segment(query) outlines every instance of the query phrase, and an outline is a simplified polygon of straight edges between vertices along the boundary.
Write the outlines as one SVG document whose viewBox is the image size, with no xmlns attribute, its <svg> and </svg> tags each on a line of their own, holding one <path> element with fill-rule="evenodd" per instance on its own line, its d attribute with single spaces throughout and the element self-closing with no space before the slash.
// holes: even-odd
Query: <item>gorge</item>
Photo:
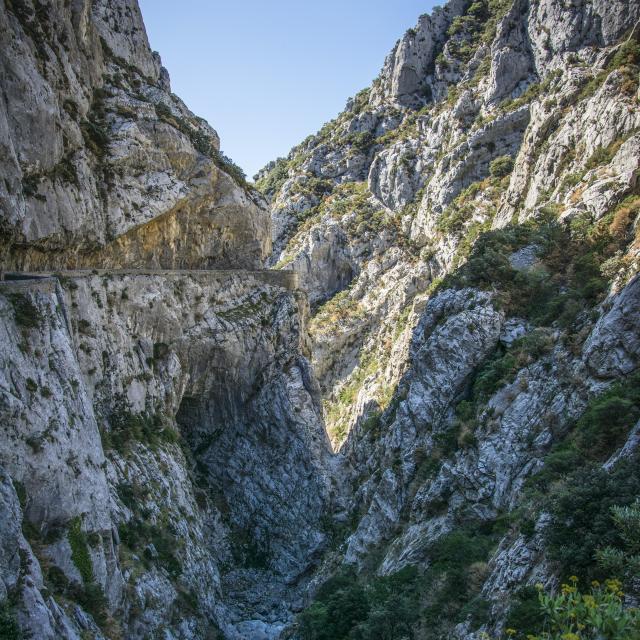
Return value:
<svg viewBox="0 0 640 640">
<path fill-rule="evenodd" d="M 637 606 L 640 586 L 612 557 L 638 562 L 616 528 L 616 509 L 640 509 L 640 277 L 640 87 L 640 2 L 636 0 L 449 0 L 402 35 L 373 84 L 350 100 L 342 113 L 248 182 L 241 169 L 221 153 L 218 134 L 174 95 L 158 54 L 151 51 L 137 0 L 2 0 L 0 7 L 0 220 L 0 332 L 0 638 L 178 640 L 522 638 L 543 632 L 535 586 L 553 593 L 574 574 L 581 585 L 614 576 L 625 586 L 627 606 Z"/>
</svg>

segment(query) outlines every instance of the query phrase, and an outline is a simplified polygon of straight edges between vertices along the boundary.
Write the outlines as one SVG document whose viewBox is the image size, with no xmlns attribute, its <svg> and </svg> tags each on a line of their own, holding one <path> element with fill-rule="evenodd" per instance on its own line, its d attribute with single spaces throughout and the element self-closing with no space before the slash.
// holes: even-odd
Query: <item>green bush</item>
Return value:
<svg viewBox="0 0 640 640">
<path fill-rule="evenodd" d="M 552 522 L 545 532 L 546 544 L 550 558 L 558 563 L 565 578 L 571 573 L 587 580 L 604 580 L 607 576 L 603 569 L 594 560 L 598 549 L 605 547 L 624 550 L 624 541 L 614 524 L 611 512 L 611 507 L 631 505 L 640 493 L 640 472 L 637 459 L 624 461 L 608 472 L 599 467 L 581 469 L 567 476 L 562 484 L 550 495 L 547 503 L 552 517 Z"/>
<path fill-rule="evenodd" d="M 543 469 L 527 481 L 527 492 L 545 501 L 562 487 L 574 483 L 573 474 L 589 472 L 593 468 L 595 463 L 599 464 L 608 458 L 622 445 L 640 414 L 640 401 L 639 397 L 640 373 L 636 373 L 628 378 L 613 385 L 606 391 L 592 399 L 581 417 L 576 422 L 562 441 L 555 445 L 545 457 Z"/>
<path fill-rule="evenodd" d="M 514 166 L 514 162 L 511 156 L 506 155 L 497 158 L 490 163 L 490 173 L 492 177 L 498 178 L 502 178 L 508 175 L 512 172 Z"/>
<path fill-rule="evenodd" d="M 579 431 L 577 435 L 577 442 L 579 449 L 591 459 L 604 460 L 624 443 L 631 427 L 640 418 L 640 403 L 637 398 L 633 399 L 619 396 L 614 393 L 607 393 L 603 397 L 592 403 L 588 412 L 579 422 Z"/>
<path fill-rule="evenodd" d="M 485 623 L 488 612 L 487 606 L 479 596 L 480 583 L 472 578 L 472 571 L 474 567 L 485 562 L 496 545 L 500 535 L 496 528 L 498 524 L 489 522 L 472 525 L 458 529 L 438 540 L 429 551 L 430 567 L 425 577 L 427 604 L 421 612 L 420 618 L 427 631 L 425 637 L 430 638 L 446 637 L 447 624 L 464 621 L 470 614 L 478 624 Z"/>
<path fill-rule="evenodd" d="M 556 222 L 554 212 L 548 212 L 545 220 L 480 233 L 466 263 L 444 278 L 438 289 L 459 288 L 470 286 L 495 292 L 496 301 L 510 314 L 525 317 L 538 326 L 549 326 L 555 323 L 564 328 L 571 328 L 582 311 L 590 309 L 602 299 L 608 288 L 608 282 L 600 267 L 618 250 L 625 246 L 626 240 L 613 238 L 609 230 L 611 215 L 604 218 L 579 237 L 572 235 L 571 229 Z M 513 269 L 509 261 L 509 255 L 527 245 L 538 246 L 538 265 L 526 270 Z"/>
<path fill-rule="evenodd" d="M 289 164 L 285 158 L 278 158 L 275 162 L 274 166 L 258 180 L 257 180 L 255 185 L 257 189 L 267 196 L 273 196 L 277 193 L 288 178 Z M 254 180 L 259 176 L 255 175 Z"/>
<path fill-rule="evenodd" d="M 99 626 L 104 629 L 108 619 L 108 604 L 101 586 L 94 582 L 93 568 L 87 545 L 86 537 L 80 526 L 80 517 L 71 521 L 68 532 L 68 538 L 72 551 L 72 559 L 83 579 L 83 584 L 79 584 L 68 579 L 62 570 L 54 565 L 49 568 L 46 574 L 47 584 L 53 592 L 76 602 L 87 612 L 91 615 Z"/>
<path fill-rule="evenodd" d="M 134 443 L 139 442 L 153 448 L 157 447 L 164 443 L 169 444 L 176 443 L 179 437 L 178 433 L 171 425 L 166 423 L 160 414 L 151 415 L 144 413 L 135 414 L 126 409 L 113 412 L 109 419 L 110 430 L 101 432 L 104 449 L 114 448 L 121 455 L 126 455 Z"/>
<path fill-rule="evenodd" d="M 536 329 L 529 334 L 514 341 L 509 348 L 499 345 L 490 357 L 485 360 L 476 370 L 473 375 L 470 398 L 459 403 L 456 409 L 456 415 L 463 422 L 469 422 L 475 420 L 477 408 L 481 406 L 502 387 L 514 381 L 519 371 L 524 367 L 532 363 L 551 351 L 553 344 L 546 330 L 542 329 Z"/>
<path fill-rule="evenodd" d="M 108 604 L 103 590 L 101 586 L 95 583 L 89 583 L 80 588 L 76 586 L 68 594 L 85 610 L 91 614 L 97 624 L 104 629 L 108 620 L 107 608 Z"/>
<path fill-rule="evenodd" d="M 159 360 L 163 359 L 167 357 L 170 351 L 169 347 L 166 343 L 160 342 L 156 342 L 153 346 L 153 360 Z"/>
<path fill-rule="evenodd" d="M 70 522 L 68 530 L 68 539 L 71 549 L 71 557 L 82 578 L 85 583 L 89 583 L 93 581 L 93 566 L 87 543 L 86 535 L 81 526 L 82 522 L 80 517 L 76 517 Z"/>
<path fill-rule="evenodd" d="M 216 166 L 229 175 L 240 186 L 244 188 L 249 188 L 246 179 L 246 175 L 239 165 L 238 165 L 230 158 L 223 153 L 212 150 L 211 156 Z"/>
<path fill-rule="evenodd" d="M 300 636 L 303 640 L 400 640 L 404 638 L 414 638 L 412 627 L 418 616 L 418 603 L 417 594 L 418 578 L 416 568 L 408 567 L 395 574 L 381 577 L 375 576 L 366 581 L 357 578 L 355 574 L 347 570 L 341 572 L 330 579 L 319 589 L 314 603 L 299 616 Z"/>
<path fill-rule="evenodd" d="M 611 508 L 611 515 L 623 544 L 623 548 L 605 547 L 598 550 L 596 556 L 599 566 L 609 575 L 613 575 L 623 580 L 633 589 L 638 590 L 637 578 L 640 574 L 640 497 L 631 506 L 623 506 L 617 505 Z"/>
<path fill-rule="evenodd" d="M 465 63 L 470 60 L 481 43 L 489 44 L 495 36 L 496 26 L 513 3 L 509 0 L 475 0 L 468 8 L 464 15 L 455 17 L 447 32 L 450 37 L 448 41 L 449 54 Z"/>
<path fill-rule="evenodd" d="M 366 131 L 362 132 L 349 134 L 346 138 L 345 141 L 349 144 L 356 150 L 362 153 L 367 153 L 375 142 L 375 138 L 372 133 Z"/>
<path fill-rule="evenodd" d="M 107 153 L 109 145 L 109 135 L 106 129 L 103 120 L 96 114 L 84 120 L 80 126 L 83 137 L 86 145 L 98 159 L 103 159 Z"/>
<path fill-rule="evenodd" d="M 171 577 L 176 578 L 182 573 L 182 566 L 175 553 L 177 546 L 177 539 L 171 532 L 137 517 L 133 517 L 132 519 L 119 525 L 119 535 L 122 543 L 137 553 L 141 553 L 147 563 L 156 562 L 147 548 L 152 543 L 157 553 L 157 561 L 159 565 L 166 569 Z"/>
<path fill-rule="evenodd" d="M 12 305 L 14 313 L 14 317 L 17 325 L 26 329 L 32 329 L 41 326 L 41 318 L 40 313 L 37 307 L 27 295 L 20 293 L 11 293 L 6 296 Z"/>
<path fill-rule="evenodd" d="M 333 577 L 322 586 L 319 590 L 314 603 L 299 616 L 300 635 L 303 640 L 342 640 L 350 637 L 350 633 L 358 623 L 366 620 L 370 606 L 363 588 L 358 581 L 354 574 L 345 572 Z"/>
<path fill-rule="evenodd" d="M 419 575 L 416 567 L 409 566 L 390 576 L 358 575 L 348 570 L 340 571 L 320 587 L 313 603 L 299 617 L 300 637 L 305 640 L 422 640 L 446 637 L 449 623 L 471 619 L 478 627 L 489 619 L 489 604 L 479 594 L 488 557 L 504 531 L 498 523 L 489 522 L 458 529 L 440 539 L 429 549 L 429 570 L 423 575 Z"/>
<path fill-rule="evenodd" d="M 23 640 L 23 635 L 7 603 L 0 603 L 0 640 Z"/>
<path fill-rule="evenodd" d="M 640 371 L 627 378 L 613 385 L 602 394 L 592 399 L 584 413 L 578 421 L 575 436 L 576 445 L 580 452 L 588 459 L 599 461 L 604 461 L 618 449 L 625 441 L 631 429 L 640 417 Z"/>
<path fill-rule="evenodd" d="M 499 388 L 512 381 L 518 370 L 518 366 L 515 358 L 509 351 L 500 355 L 502 348 L 495 352 L 493 357 L 487 360 L 476 375 L 473 387 L 473 394 L 475 398 L 489 399 Z"/>
<path fill-rule="evenodd" d="M 565 578 L 574 573 L 582 579 L 603 579 L 611 575 L 611 566 L 599 566 L 595 560 L 598 550 L 606 547 L 610 554 L 625 551 L 625 538 L 617 528 L 612 509 L 631 505 L 640 491 L 640 475 L 637 458 L 621 461 L 610 471 L 603 470 L 601 464 L 623 444 L 640 415 L 640 372 L 610 387 L 606 392 L 592 399 L 584 413 L 570 430 L 562 442 L 558 443 L 545 458 L 542 470 L 527 481 L 525 493 L 529 501 L 550 512 L 552 518 L 544 533 L 549 557 L 557 562 L 561 573 Z"/>
<path fill-rule="evenodd" d="M 538 632 L 542 630 L 544 621 L 544 613 L 540 605 L 539 596 L 539 592 L 534 586 L 525 586 L 516 592 L 512 601 L 506 620 L 506 627 L 512 629 L 525 631 L 529 634 Z"/>
</svg>

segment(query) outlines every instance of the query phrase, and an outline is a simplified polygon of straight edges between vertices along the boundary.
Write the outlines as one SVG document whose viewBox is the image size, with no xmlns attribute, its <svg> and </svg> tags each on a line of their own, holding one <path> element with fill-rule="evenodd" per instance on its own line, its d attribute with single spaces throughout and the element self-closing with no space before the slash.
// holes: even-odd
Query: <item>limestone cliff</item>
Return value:
<svg viewBox="0 0 640 640">
<path fill-rule="evenodd" d="M 639 495 L 640 394 L 639 168 L 640 164 L 640 3 L 636 0 L 454 0 L 420 19 L 395 45 L 373 85 L 350 100 L 342 114 L 256 176 L 257 192 L 220 152 L 217 134 L 173 95 L 157 54 L 151 52 L 135 0 L 52 2 L 6 0 L 0 7 L 0 104 L 2 268 L 10 276 L 0 284 L 0 628 L 16 638 L 92 638 L 385 640 L 500 637 L 509 626 L 522 639 L 541 630 L 535 583 L 552 589 L 573 573 L 586 583 L 616 569 L 595 561 L 605 544 L 624 554 L 610 508 L 632 505 Z M 629 579 L 629 603 L 639 597 L 637 581 Z"/>
<path fill-rule="evenodd" d="M 304 573 L 325 540 L 321 520 L 330 489 L 326 440 L 320 417 L 317 391 L 304 356 L 304 308 L 290 289 L 290 278 L 258 272 L 106 273 L 94 275 L 68 274 L 56 279 L 6 281 L 2 287 L 3 338 L 1 400 L 3 443 L 0 455 L 4 475 L 3 521 L 11 522 L 11 534 L 3 538 L 2 571 L 4 589 L 14 598 L 21 627 L 40 638 L 79 637 L 83 631 L 114 637 L 141 638 L 159 632 L 175 637 L 211 637 L 220 624 L 229 637 L 253 637 L 251 629 L 285 624 L 292 591 L 304 584 Z"/>
<path fill-rule="evenodd" d="M 2 184 L 0 188 L 4 266 L 31 269 L 95 266 L 156 266 L 164 268 L 258 267 L 270 249 L 268 216 L 259 195 L 247 187 L 239 169 L 220 154 L 218 135 L 206 122 L 192 114 L 170 88 L 169 79 L 157 53 L 150 50 L 140 12 L 135 0 L 112 2 L 43 2 L 27 0 L 8 0 L 0 5 L 0 84 L 2 95 L 0 114 Z"/>
<path fill-rule="evenodd" d="M 635 427 L 639 408 L 635 391 L 639 361 L 638 291 L 639 138 L 640 2 L 570 2 L 483 0 L 451 3 L 425 17 L 397 43 L 372 86 L 351 99 L 343 113 L 256 176 L 257 184 L 271 198 L 275 268 L 297 272 L 312 304 L 312 363 L 322 389 L 326 425 L 349 480 L 335 512 L 336 545 L 318 576 L 318 585 L 330 578 L 300 622 L 302 637 L 312 637 L 315 621 L 345 593 L 356 599 L 362 587 L 370 610 L 353 628 L 364 637 L 378 637 L 381 611 L 411 610 L 386 637 L 477 638 L 481 632 L 501 634 L 508 623 L 524 635 L 519 615 L 536 604 L 535 582 L 553 586 L 571 570 L 561 535 L 562 490 L 578 501 L 576 483 L 584 483 L 589 509 L 606 511 L 603 486 L 613 483 L 619 503 L 632 502 L 638 486 Z M 601 405 L 634 406 L 617 428 L 595 415 Z M 575 574 L 594 577 L 596 547 L 588 547 L 586 561 L 575 560 Z M 587 539 L 594 524 L 578 524 L 565 515 Z M 605 467 L 618 479 L 608 480 L 602 466 L 610 456 L 616 461 Z M 600 535 L 613 535 L 610 519 Z M 596 441 L 587 445 L 582 428 Z"/>
<path fill-rule="evenodd" d="M 318 388 L 307 361 L 306 302 L 294 275 L 257 271 L 271 250 L 270 221 L 263 197 L 246 182 L 240 169 L 221 153 L 217 133 L 170 92 L 168 74 L 149 46 L 137 2 L 49 2 L 12 0 L 0 5 L 0 103 L 2 271 L 18 272 L 0 284 L 1 325 L 0 410 L 2 414 L 1 475 L 0 626 L 32 638 L 216 638 L 276 637 L 291 620 L 314 564 L 326 543 L 324 519 L 331 490 L 330 452 L 322 421 Z"/>
</svg>

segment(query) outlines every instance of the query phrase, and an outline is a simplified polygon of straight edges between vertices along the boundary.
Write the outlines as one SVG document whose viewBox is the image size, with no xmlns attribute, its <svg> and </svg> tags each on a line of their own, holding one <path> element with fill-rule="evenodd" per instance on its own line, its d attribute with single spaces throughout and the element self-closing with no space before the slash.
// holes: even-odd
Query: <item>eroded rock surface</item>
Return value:
<svg viewBox="0 0 640 640">
<path fill-rule="evenodd" d="M 95 266 L 156 266 L 164 268 L 258 267 L 269 252 L 271 244 L 268 217 L 261 197 L 229 176 L 235 174 L 220 154 L 218 134 L 203 120 L 196 117 L 170 89 L 168 76 L 157 53 L 151 52 L 137 2 L 77 2 L 71 7 L 61 2 L 8 2 L 2 7 L 0 68 L 3 99 L 0 115 L 3 181 L 0 190 L 3 231 L 3 261 L 6 266 L 31 269 Z"/>
<path fill-rule="evenodd" d="M 23 497 L 20 510 L 9 482 L 6 508 L 15 511 L 8 536 L 18 539 L 37 575 L 46 565 L 46 584 L 62 590 L 41 606 L 49 618 L 56 617 L 65 582 L 80 590 L 100 586 L 106 597 L 105 608 L 128 638 L 143 637 L 157 630 L 170 630 L 174 637 L 204 637 L 207 627 L 220 624 L 230 637 L 247 637 L 238 629 L 253 619 L 272 632 L 288 623 L 296 591 L 325 541 L 321 520 L 329 497 L 328 448 L 320 414 L 318 392 L 304 355 L 304 302 L 287 289 L 242 271 L 152 275 L 65 276 L 62 289 L 55 279 L 6 282 L 2 289 L 3 342 L 2 383 L 3 442 L 1 464 Z M 15 590 L 16 580 L 29 581 L 14 552 L 3 557 L 5 589 Z M 63 605 L 60 618 L 80 635 L 82 626 Z M 27 618 L 33 606 L 23 589 L 19 609 Z M 18 310 L 33 312 L 34 324 L 29 326 Z M 22 517 L 27 524 L 28 544 L 19 529 Z"/>
<path fill-rule="evenodd" d="M 638 220 L 640 3 L 620 0 L 562 3 L 500 0 L 452 1 L 411 28 L 394 47 L 372 87 L 351 98 L 342 114 L 257 175 L 258 194 L 221 154 L 217 134 L 173 95 L 158 55 L 150 51 L 137 4 L 132 0 L 40 4 L 13 0 L 2 7 L 0 140 L 5 181 L 0 185 L 4 270 L 45 270 L 49 277 L 0 283 L 0 598 L 21 630 L 42 638 L 294 639 L 299 633 L 297 614 L 309 607 L 330 575 L 353 575 L 366 586 L 411 567 L 421 589 L 413 629 L 415 637 L 471 639 L 502 634 L 515 606 L 536 582 L 553 589 L 562 576 L 547 533 L 558 525 L 556 488 L 626 475 L 618 490 L 637 481 L 638 402 L 627 387 L 637 378 L 640 361 Z M 608 402 L 625 408 L 605 431 L 599 421 Z M 463 580 L 438 605 L 452 575 Z"/>
</svg>

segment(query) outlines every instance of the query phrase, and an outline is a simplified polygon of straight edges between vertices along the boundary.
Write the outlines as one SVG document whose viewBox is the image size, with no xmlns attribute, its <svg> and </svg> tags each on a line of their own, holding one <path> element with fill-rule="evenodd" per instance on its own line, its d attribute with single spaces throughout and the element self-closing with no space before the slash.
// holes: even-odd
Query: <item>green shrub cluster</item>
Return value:
<svg viewBox="0 0 640 640">
<path fill-rule="evenodd" d="M 638 589 L 637 578 L 640 574 L 640 497 L 633 504 L 628 506 L 615 505 L 611 509 L 611 515 L 616 529 L 622 542 L 622 547 L 606 546 L 598 549 L 596 557 L 598 563 L 605 573 L 617 576 L 628 585 L 630 589 Z"/>
<path fill-rule="evenodd" d="M 16 620 L 7 603 L 0 603 L 0 640 L 23 640 L 23 635 L 18 625 Z"/>
<path fill-rule="evenodd" d="M 82 522 L 79 516 L 70 521 L 67 535 L 71 550 L 71 557 L 74 564 L 78 570 L 84 583 L 91 583 L 94 577 L 92 560 L 89 552 L 86 535 L 82 528 Z"/>
<path fill-rule="evenodd" d="M 475 208 L 474 204 L 469 201 L 464 201 L 460 199 L 456 199 L 456 201 L 446 208 L 440 216 L 436 224 L 436 229 L 442 233 L 459 233 L 463 228 L 466 222 L 472 218 Z"/>
<path fill-rule="evenodd" d="M 109 419 L 109 430 L 102 430 L 101 435 L 104 449 L 114 449 L 122 455 L 126 455 L 133 443 L 140 442 L 154 449 L 164 443 L 169 444 L 176 443 L 179 437 L 177 431 L 163 419 L 159 413 L 151 415 L 144 413 L 135 414 L 127 410 L 122 410 L 113 412 Z"/>
<path fill-rule="evenodd" d="M 465 14 L 455 17 L 448 30 L 449 39 L 448 46 L 451 54 L 463 62 L 469 61 L 481 43 L 489 44 L 494 38 L 497 24 L 512 4 L 509 0 L 476 0 L 469 5 Z"/>
<path fill-rule="evenodd" d="M 333 189 L 333 183 L 328 180 L 318 178 L 310 175 L 304 183 L 297 182 L 291 186 L 291 194 L 295 194 L 300 193 L 321 198 L 330 193 Z"/>
<path fill-rule="evenodd" d="M 580 312 L 591 308 L 603 298 L 609 285 L 600 267 L 625 245 L 627 239 L 621 236 L 616 238 L 610 232 L 611 217 L 607 217 L 589 228 L 587 233 L 579 235 L 555 221 L 555 212 L 549 212 L 547 220 L 529 223 L 483 233 L 478 238 L 467 261 L 457 270 L 444 278 L 439 288 L 471 286 L 496 292 L 496 300 L 510 314 L 527 318 L 536 325 L 549 326 L 555 323 L 567 328 L 573 324 Z M 508 259 L 512 253 L 527 245 L 537 246 L 539 264 L 530 269 L 520 270 L 512 267 Z"/>
<path fill-rule="evenodd" d="M 345 569 L 334 576 L 319 589 L 314 601 L 299 617 L 300 637 L 304 640 L 428 640 L 446 637 L 449 624 L 471 618 L 478 627 L 488 619 L 488 604 L 479 594 L 486 571 L 486 561 L 503 531 L 501 522 L 480 524 L 476 527 L 460 528 L 438 540 L 428 552 L 430 563 L 427 572 L 420 575 L 415 567 L 406 567 L 397 573 L 387 576 L 366 575 L 358 576 Z"/>
<path fill-rule="evenodd" d="M 107 154 L 109 142 L 109 136 L 103 120 L 98 115 L 94 115 L 84 120 L 80 126 L 81 130 L 86 146 L 93 152 L 95 156 L 101 159 Z"/>
<path fill-rule="evenodd" d="M 38 328 L 41 324 L 41 318 L 40 313 L 37 307 L 27 295 L 20 293 L 9 293 L 7 297 L 13 308 L 15 321 L 18 326 L 27 329 Z"/>
<path fill-rule="evenodd" d="M 506 620 L 506 628 L 517 630 L 521 630 L 528 634 L 542 632 L 545 620 L 544 612 L 540 605 L 539 592 L 534 586 L 525 586 L 516 591 L 512 600 Z"/>
<path fill-rule="evenodd" d="M 640 476 L 637 459 L 620 463 L 611 473 L 596 467 L 586 467 L 566 476 L 561 484 L 550 492 L 549 506 L 553 520 L 546 533 L 546 544 L 550 557 L 559 564 L 565 578 L 571 573 L 588 580 L 607 578 L 607 572 L 595 562 L 596 552 L 601 548 L 622 549 L 625 543 L 613 524 L 611 507 L 631 505 L 640 493 Z"/>
<path fill-rule="evenodd" d="M 508 176 L 512 172 L 514 165 L 513 157 L 506 155 L 505 156 L 501 156 L 493 160 L 490 164 L 490 173 L 492 177 L 501 178 Z"/>
<path fill-rule="evenodd" d="M 178 577 L 182 572 L 182 566 L 175 552 L 178 545 L 176 537 L 169 528 L 165 529 L 134 516 L 130 521 L 119 525 L 119 533 L 121 542 L 131 550 L 142 554 L 143 560 L 147 565 L 153 562 L 157 562 L 161 566 L 174 578 Z M 149 547 L 151 543 L 157 553 L 157 560 L 153 555 Z"/>
<path fill-rule="evenodd" d="M 350 145 L 355 150 L 361 153 L 368 153 L 371 148 L 375 143 L 375 139 L 372 133 L 366 131 L 362 132 L 352 133 L 345 137 L 345 142 Z"/>
<path fill-rule="evenodd" d="M 471 395 L 474 402 L 482 402 L 488 400 L 498 389 L 514 380 L 519 370 L 535 361 L 550 351 L 554 345 L 546 331 L 538 329 L 514 341 L 509 348 L 499 345 L 491 356 L 479 367 L 474 376 Z"/>
<path fill-rule="evenodd" d="M 486 570 L 486 562 L 503 532 L 501 522 L 496 521 L 461 527 L 437 541 L 428 554 L 431 564 L 426 576 L 426 584 L 429 585 L 427 605 L 421 615 L 424 627 L 425 638 L 442 638 L 446 632 L 446 625 L 452 622 L 460 622 L 471 616 L 473 625 L 478 626 L 487 621 L 487 604 L 482 598 L 479 593 Z"/>
<path fill-rule="evenodd" d="M 468 256 L 478 236 L 490 227 L 490 222 L 495 214 L 495 207 L 503 191 L 501 178 L 491 177 L 479 182 L 473 183 L 463 190 L 442 213 L 437 220 L 436 227 L 441 233 L 459 234 L 467 224 L 464 235 L 461 237 L 455 261 L 456 266 L 461 262 L 461 258 Z M 473 220 L 474 213 L 479 213 L 484 218 L 483 222 Z M 477 201 L 476 197 L 482 192 L 483 199 Z"/>
<path fill-rule="evenodd" d="M 598 549 L 625 550 L 625 538 L 616 527 L 614 507 L 631 506 L 640 493 L 640 468 L 637 457 L 622 461 L 609 471 L 602 469 L 602 462 L 610 457 L 623 443 L 640 416 L 640 372 L 610 387 L 605 393 L 592 399 L 583 415 L 572 427 L 563 441 L 556 445 L 545 458 L 542 470 L 527 481 L 525 494 L 529 502 L 548 511 L 553 516 L 544 534 L 549 555 L 557 564 L 564 579 L 573 574 L 585 580 L 604 579 L 611 576 L 611 568 L 598 565 L 595 560 Z"/>
<path fill-rule="evenodd" d="M 284 183 L 288 178 L 289 164 L 286 158 L 278 158 L 275 162 L 274 166 L 264 174 L 260 179 L 256 181 L 255 186 L 259 191 L 268 196 L 271 197 L 278 193 Z M 254 175 L 254 181 L 258 177 Z"/>
<path fill-rule="evenodd" d="M 366 585 L 352 572 L 345 570 L 332 577 L 319 589 L 313 604 L 299 616 L 299 633 L 302 640 L 397 640 L 414 638 L 412 627 L 417 618 L 418 602 L 418 581 L 416 568 L 407 568 L 391 576 L 373 577 Z"/>
<path fill-rule="evenodd" d="M 244 188 L 248 188 L 248 184 L 246 180 L 246 175 L 240 166 L 236 164 L 233 160 L 220 151 L 211 150 L 211 156 L 216 166 L 226 173 L 231 176 L 234 181 L 240 186 Z"/>
<path fill-rule="evenodd" d="M 635 373 L 628 378 L 615 384 L 602 394 L 593 399 L 585 412 L 578 421 L 574 435 L 576 447 L 582 456 L 589 460 L 604 461 L 618 449 L 625 441 L 632 427 L 640 417 L 640 373 Z"/>
<path fill-rule="evenodd" d="M 584 166 L 580 171 L 566 175 L 562 181 L 561 188 L 564 191 L 570 190 L 580 183 L 585 177 L 586 173 L 592 170 L 609 164 L 624 143 L 634 133 L 630 133 L 615 140 L 606 146 L 599 146 L 587 160 Z"/>
</svg>

